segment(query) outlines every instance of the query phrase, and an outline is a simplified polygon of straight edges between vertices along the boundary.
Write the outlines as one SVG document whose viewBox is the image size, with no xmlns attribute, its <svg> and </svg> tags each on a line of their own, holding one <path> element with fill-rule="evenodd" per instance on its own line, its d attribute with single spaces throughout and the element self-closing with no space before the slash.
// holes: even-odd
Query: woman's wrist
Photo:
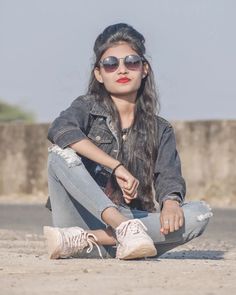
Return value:
<svg viewBox="0 0 236 295">
<path fill-rule="evenodd" d="M 180 205 L 179 201 L 175 200 L 168 199 L 163 202 L 163 207 L 166 206 L 164 207 L 173 206 L 174 204 L 179 206 Z"/>
<path fill-rule="evenodd" d="M 123 163 L 119 162 L 113 169 L 112 171 L 112 175 L 115 175 L 115 173 L 118 167 L 119 168 L 121 166 L 123 166 Z"/>
<path fill-rule="evenodd" d="M 112 158 L 109 164 L 109 168 L 113 171 L 115 167 L 119 164 L 120 164 L 120 161 L 116 159 Z"/>
</svg>

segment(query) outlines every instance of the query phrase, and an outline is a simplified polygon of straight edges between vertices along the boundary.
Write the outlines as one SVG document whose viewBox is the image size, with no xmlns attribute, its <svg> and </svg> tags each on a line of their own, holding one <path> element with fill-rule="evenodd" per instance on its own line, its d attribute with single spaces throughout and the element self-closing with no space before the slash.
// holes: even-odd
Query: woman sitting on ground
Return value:
<svg viewBox="0 0 236 295">
<path fill-rule="evenodd" d="M 145 38 L 132 27 L 126 24 L 121 23 L 107 27 L 97 38 L 94 45 L 95 61 L 91 76 L 87 94 L 80 96 L 72 102 L 71 106 L 62 112 L 54 121 L 50 127 L 48 137 L 53 144 L 49 149 L 48 168 L 48 181 L 53 223 L 53 227 L 45 226 L 44 233 L 47 240 L 49 255 L 51 259 L 73 257 L 115 257 L 121 259 L 130 259 L 148 257 L 156 257 L 177 246 L 185 243 L 202 234 L 205 229 L 212 214 L 208 205 L 201 201 L 191 202 L 184 202 L 185 194 L 185 183 L 181 173 L 180 159 L 177 152 L 173 128 L 169 122 L 158 116 L 158 96 L 155 89 L 154 77 L 150 64 L 145 56 Z"/>
</svg>

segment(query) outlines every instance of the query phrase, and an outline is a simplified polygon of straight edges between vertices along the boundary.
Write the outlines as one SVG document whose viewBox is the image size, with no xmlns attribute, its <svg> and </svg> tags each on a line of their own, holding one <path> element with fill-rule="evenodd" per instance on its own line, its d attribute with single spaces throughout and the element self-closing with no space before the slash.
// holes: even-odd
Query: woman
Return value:
<svg viewBox="0 0 236 295">
<path fill-rule="evenodd" d="M 170 123 L 158 116 L 158 101 L 152 69 L 145 55 L 144 37 L 132 27 L 126 24 L 121 23 L 107 27 L 97 38 L 94 45 L 95 61 L 91 76 L 87 94 L 79 97 L 72 102 L 71 106 L 60 114 L 54 121 L 49 129 L 48 138 L 53 144 L 49 149 L 48 170 L 48 180 L 53 222 L 53 227 L 44 226 L 44 233 L 47 240 L 50 259 L 73 257 L 115 257 L 121 259 L 131 259 L 157 256 L 202 234 L 212 214 L 208 205 L 203 202 L 194 202 L 184 203 L 185 191 L 185 183 L 182 177 L 179 157 L 176 148 L 174 132 Z M 156 210 L 159 202 L 160 213 Z"/>
</svg>

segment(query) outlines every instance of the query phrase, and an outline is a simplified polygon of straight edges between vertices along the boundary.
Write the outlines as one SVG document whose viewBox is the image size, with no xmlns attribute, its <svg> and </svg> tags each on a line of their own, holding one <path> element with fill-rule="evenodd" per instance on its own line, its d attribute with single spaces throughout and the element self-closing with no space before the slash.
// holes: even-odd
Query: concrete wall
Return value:
<svg viewBox="0 0 236 295">
<path fill-rule="evenodd" d="M 187 193 L 189 198 L 194 199 L 205 199 L 212 203 L 219 205 L 223 203 L 228 204 L 236 203 L 236 120 L 228 120 L 226 121 L 213 121 L 177 122 L 173 123 L 176 133 L 177 144 L 182 163 L 183 174 L 187 183 Z"/>
<path fill-rule="evenodd" d="M 0 195 L 21 194 L 30 194 L 47 193 L 47 173 L 46 169 L 47 153 L 47 149 L 48 143 L 46 137 L 48 128 L 48 124 L 17 124 L 19 125 L 11 124 L 1 124 L 0 127 Z"/>
<path fill-rule="evenodd" d="M 200 121 L 188 122 L 184 121 L 172 122 L 176 132 L 177 146 L 181 157 L 183 174 L 187 183 L 187 199 L 205 199 L 218 204 L 224 203 L 225 204 L 236 203 L 236 120 L 230 121 Z M 0 195 L 9 195 L 13 194 L 22 195 L 42 194 L 47 195 L 47 172 L 46 167 L 48 142 L 46 139 L 48 124 L 29 124 L 25 125 L 21 124 L 0 124 Z"/>
</svg>

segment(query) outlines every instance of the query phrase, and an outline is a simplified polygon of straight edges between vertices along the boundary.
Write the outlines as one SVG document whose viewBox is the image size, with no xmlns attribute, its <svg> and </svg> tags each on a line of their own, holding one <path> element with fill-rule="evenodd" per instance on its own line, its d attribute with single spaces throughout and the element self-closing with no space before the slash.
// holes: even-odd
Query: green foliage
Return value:
<svg viewBox="0 0 236 295">
<path fill-rule="evenodd" d="M 3 122 L 16 122 L 14 121 L 20 122 L 18 121 L 22 122 L 33 123 L 35 120 L 34 116 L 31 112 L 25 111 L 19 106 L 13 105 L 11 105 L 0 100 L 0 123 Z"/>
</svg>

